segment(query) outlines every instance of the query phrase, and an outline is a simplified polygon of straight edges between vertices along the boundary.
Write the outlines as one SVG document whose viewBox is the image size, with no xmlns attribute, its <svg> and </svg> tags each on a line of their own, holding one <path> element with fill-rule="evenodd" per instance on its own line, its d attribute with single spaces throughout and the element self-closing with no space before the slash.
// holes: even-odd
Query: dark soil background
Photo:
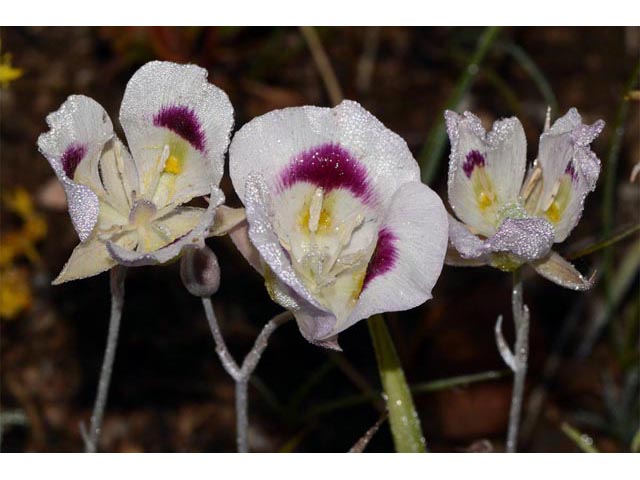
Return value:
<svg viewBox="0 0 640 480">
<path fill-rule="evenodd" d="M 53 172 L 36 147 L 37 136 L 46 130 L 45 117 L 73 93 L 87 94 L 105 106 L 115 124 L 127 79 L 144 63 L 153 59 L 195 63 L 210 70 L 210 80 L 228 93 L 236 111 L 236 129 L 256 116 L 277 108 L 304 104 L 331 105 L 302 33 L 297 28 L 75 28 L 2 28 L 2 53 L 9 52 L 24 75 L 1 89 L 1 186 L 3 193 L 24 187 L 47 222 L 47 236 L 37 244 L 40 263 L 17 257 L 11 263 L 26 272 L 32 297 L 27 309 L 1 322 L 1 402 L 3 451 L 81 451 L 79 422 L 89 420 L 107 332 L 109 303 L 108 274 L 54 287 L 50 285 L 78 241 L 66 211 L 58 206 Z M 583 294 L 565 290 L 526 270 L 525 300 L 532 312 L 530 368 L 521 448 L 526 451 L 565 452 L 579 449 L 560 428 L 565 421 L 591 438 L 600 451 L 628 452 L 639 422 L 639 352 L 638 234 L 611 246 L 611 281 L 601 277 L 594 290 Z M 629 95 L 629 79 L 640 57 L 640 28 L 505 28 L 491 47 L 457 110 L 470 109 L 487 120 L 517 114 L 527 133 L 530 161 L 535 157 L 547 103 L 540 86 L 547 82 L 557 100 L 560 115 L 575 105 L 589 124 L 601 117 L 608 125 L 592 147 L 604 164 L 596 192 L 589 196 L 582 222 L 558 250 L 567 255 L 604 238 L 604 169 L 615 174 L 614 234 L 638 223 L 639 186 L 629 181 L 630 170 L 640 159 L 640 126 L 637 96 Z M 132 269 L 127 277 L 124 317 L 101 444 L 102 451 L 234 451 L 234 385 L 220 366 L 200 302 L 182 287 L 176 263 L 165 267 Z M 373 351 L 365 321 L 340 334 L 344 352 L 337 355 L 306 343 L 292 322 L 277 331 L 259 366 L 250 393 L 251 444 L 254 451 L 344 452 L 380 417 L 376 401 L 351 402 L 355 396 L 380 388 Z M 417 158 L 431 129 L 441 123 L 443 109 L 473 53 L 482 28 L 318 28 L 346 97 L 357 100 L 406 140 Z M 386 316 L 408 378 L 411 384 L 505 368 L 495 346 L 493 328 L 498 314 L 506 315 L 505 334 L 512 339 L 509 275 L 495 270 L 445 267 L 430 302 L 411 311 Z M 503 451 L 511 389 L 511 376 L 415 394 L 429 448 L 435 451 Z M 269 299 L 260 277 L 244 261 L 227 238 L 209 241 L 221 261 L 222 285 L 213 301 L 232 352 L 239 357 L 248 350 L 264 322 L 281 309 Z M 387 423 L 373 439 L 367 451 L 393 451 Z M 575 260 L 584 273 L 603 268 L 603 250 Z M 2 235 L 21 229 L 21 219 L 2 205 Z M 432 186 L 446 200 L 446 162 L 443 158 Z M 231 206 L 239 206 L 227 175 L 221 184 Z M 619 153 L 610 153 L 615 131 L 622 134 Z M 512 51 L 523 52 L 535 67 L 523 62 Z M 623 101 L 627 115 L 618 114 Z M 619 280 L 625 267 L 632 272 Z"/>
</svg>

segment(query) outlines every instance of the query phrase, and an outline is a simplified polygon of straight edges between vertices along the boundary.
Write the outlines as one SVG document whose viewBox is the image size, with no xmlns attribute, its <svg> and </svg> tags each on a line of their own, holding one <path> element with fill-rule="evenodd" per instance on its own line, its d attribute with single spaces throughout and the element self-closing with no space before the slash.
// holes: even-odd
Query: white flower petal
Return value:
<svg viewBox="0 0 640 480">
<path fill-rule="evenodd" d="M 419 169 L 404 140 L 387 128 L 357 103 L 352 101 L 344 101 L 333 109 L 309 106 L 289 108 L 273 111 L 254 119 L 242 127 L 233 140 L 230 150 L 230 174 L 236 191 L 241 199 L 245 200 L 245 184 L 250 173 L 257 172 L 262 174 L 269 189 L 273 191 L 289 180 L 309 181 L 319 186 L 350 189 L 355 194 L 372 202 L 387 203 L 398 187 L 406 182 L 419 180 Z"/>
<path fill-rule="evenodd" d="M 157 219 L 152 223 L 160 230 L 172 241 L 186 234 L 197 226 L 206 210 L 204 208 L 190 207 L 179 207 L 161 218 Z"/>
<path fill-rule="evenodd" d="M 90 277 L 108 270 L 116 265 L 116 261 L 112 259 L 107 250 L 106 245 L 95 237 L 93 237 L 76 246 L 69 259 L 58 276 L 51 284 L 56 285 L 70 281 Z M 137 243 L 137 236 L 135 232 L 126 232 L 118 237 L 115 242 L 123 248 L 131 249 L 135 247 Z"/>
<path fill-rule="evenodd" d="M 452 244 L 447 249 L 445 260 L 445 264 L 449 266 L 462 267 L 475 267 L 484 266 L 489 263 L 489 259 L 484 257 L 474 258 L 469 259 L 462 257 L 460 253 L 456 249 Z"/>
<path fill-rule="evenodd" d="M 595 274 L 589 278 L 585 278 L 574 266 L 563 258 L 558 253 L 552 251 L 548 256 L 536 262 L 532 263 L 533 268 L 542 276 L 555 283 L 566 288 L 578 291 L 582 291 L 590 289 L 594 284 Z"/>
<path fill-rule="evenodd" d="M 309 303 L 273 273 L 268 266 L 264 269 L 265 277 L 265 285 L 271 298 L 277 303 L 293 313 L 301 333 L 306 340 L 315 345 L 335 350 L 341 350 L 337 342 L 337 335 L 332 334 L 337 321 L 333 314 L 322 309 L 319 309 Z"/>
<path fill-rule="evenodd" d="M 500 208 L 518 201 L 518 197 L 526 167 L 526 140 L 523 129 L 518 119 L 514 117 L 495 121 L 491 131 L 486 133 L 479 118 L 468 111 L 461 115 L 451 111 L 445 111 L 446 128 L 452 145 L 449 163 L 448 191 L 449 201 L 457 217 L 479 233 L 489 237 L 501 221 Z"/>
<path fill-rule="evenodd" d="M 99 194 L 102 190 L 98 169 L 99 158 L 105 144 L 114 135 L 113 126 L 105 110 L 95 101 L 88 97 L 80 95 L 71 95 L 61 106 L 58 110 L 49 114 L 46 119 L 47 124 L 51 130 L 39 136 L 38 145 L 41 152 L 48 160 L 59 178 L 65 178 L 87 186 Z"/>
<path fill-rule="evenodd" d="M 196 226 L 185 234 L 175 241 L 154 251 L 140 252 L 130 250 L 122 247 L 113 242 L 107 242 L 107 249 L 110 255 L 120 264 L 127 266 L 137 266 L 161 264 L 166 263 L 180 256 L 184 247 L 194 246 L 202 248 L 208 231 L 214 220 L 217 207 L 224 202 L 224 195 L 220 189 L 212 185 L 211 190 L 210 203 L 207 209 L 203 211 Z M 183 227 L 188 223 L 183 218 L 170 219 L 170 223 L 174 221 L 174 227 L 178 232 L 178 226 Z"/>
<path fill-rule="evenodd" d="M 229 235 L 232 241 L 238 250 L 248 263 L 259 273 L 264 276 L 264 265 L 259 252 L 252 243 L 249 237 L 249 226 L 247 221 L 245 220 L 229 231 Z"/>
<path fill-rule="evenodd" d="M 431 298 L 431 292 L 441 272 L 446 251 L 448 236 L 448 225 L 447 214 L 440 198 L 427 186 L 419 182 L 409 182 L 396 192 L 383 221 L 376 251 L 370 262 L 364 287 L 357 304 L 349 318 L 345 323 L 337 325 L 333 334 L 337 334 L 360 320 L 377 313 L 406 310 L 420 305 Z"/>
<path fill-rule="evenodd" d="M 467 260 L 476 259 L 485 263 L 489 262 L 488 254 L 489 250 L 484 241 L 469 231 L 467 227 L 450 215 L 448 216 L 449 226 L 449 238 L 452 245 L 462 258 Z"/>
<path fill-rule="evenodd" d="M 557 120 L 549 130 L 541 135 L 539 148 L 538 161 L 542 171 L 542 187 L 535 210 L 535 214 L 549 219 L 554 225 L 556 232 L 556 242 L 564 241 L 580 219 L 587 194 L 594 190 L 600 170 L 600 161 L 590 149 L 589 145 L 600 133 L 604 127 L 604 122 L 600 120 L 589 126 L 582 123 L 582 119 L 576 108 L 571 108 L 566 115 Z"/>
<path fill-rule="evenodd" d="M 223 236 L 237 228 L 241 224 L 246 222 L 246 213 L 244 208 L 232 208 L 222 204 L 217 210 L 214 224 L 209 231 L 209 236 Z"/>
<path fill-rule="evenodd" d="M 271 221 L 273 216 L 271 200 L 268 194 L 268 189 L 261 174 L 252 174 L 247 177 L 245 196 L 245 202 L 247 219 L 249 224 L 249 238 L 273 273 L 299 296 L 318 309 L 322 309 L 321 305 L 316 301 L 296 274 L 286 253 L 279 241 Z"/>
<path fill-rule="evenodd" d="M 160 208 L 170 203 L 182 203 L 190 198 L 207 194 L 211 184 L 218 185 L 223 174 L 224 154 L 228 146 L 233 122 L 233 109 L 227 96 L 222 90 L 207 81 L 207 71 L 194 65 L 181 65 L 169 62 L 154 61 L 146 64 L 135 73 L 127 85 L 120 113 L 120 119 L 139 172 L 142 196 L 153 201 Z"/>
<path fill-rule="evenodd" d="M 39 149 L 49 162 L 64 187 L 68 202 L 70 216 L 81 241 L 88 239 L 97 221 L 99 212 L 98 195 L 102 195 L 104 191 L 101 184 L 98 169 L 99 158 L 105 144 L 113 135 L 113 126 L 108 116 L 102 107 L 92 99 L 82 96 L 70 96 L 57 111 L 48 115 L 46 120 L 50 130 L 39 137 L 38 142 Z"/>
</svg>

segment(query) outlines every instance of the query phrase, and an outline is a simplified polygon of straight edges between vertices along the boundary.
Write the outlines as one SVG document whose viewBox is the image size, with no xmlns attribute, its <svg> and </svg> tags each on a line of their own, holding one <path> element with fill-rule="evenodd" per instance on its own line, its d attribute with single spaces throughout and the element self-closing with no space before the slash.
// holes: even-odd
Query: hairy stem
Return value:
<svg viewBox="0 0 640 480">
<path fill-rule="evenodd" d="M 516 336 L 513 358 L 514 381 L 509 418 L 507 441 L 507 452 L 512 453 L 516 452 L 524 392 L 528 355 L 529 317 L 529 313 L 527 308 L 523 303 L 523 292 L 521 276 L 521 272 L 518 268 L 513 274 L 512 305 Z"/>
<path fill-rule="evenodd" d="M 97 449 L 99 438 L 101 432 L 102 422 L 107 401 L 110 382 L 117 346 L 120 324 L 124 302 L 126 267 L 118 265 L 110 271 L 111 305 L 111 309 L 107 341 L 98 387 L 97 394 L 90 422 L 90 429 L 87 435 L 83 430 L 83 434 L 85 445 L 85 452 L 90 453 L 95 453 Z"/>
<path fill-rule="evenodd" d="M 236 430 L 237 449 L 238 453 L 245 453 L 249 451 L 249 442 L 248 429 L 249 425 L 248 412 L 248 386 L 250 378 L 258 364 L 261 357 L 268 344 L 268 340 L 271 335 L 278 327 L 292 318 L 292 314 L 287 311 L 275 316 L 264 327 L 258 336 L 252 348 L 248 353 L 239 367 L 231 355 L 221 333 L 211 300 L 207 298 L 202 298 L 205 314 L 211 330 L 216 347 L 216 351 L 226 372 L 234 379 L 236 396 L 235 402 L 236 410 Z"/>
</svg>

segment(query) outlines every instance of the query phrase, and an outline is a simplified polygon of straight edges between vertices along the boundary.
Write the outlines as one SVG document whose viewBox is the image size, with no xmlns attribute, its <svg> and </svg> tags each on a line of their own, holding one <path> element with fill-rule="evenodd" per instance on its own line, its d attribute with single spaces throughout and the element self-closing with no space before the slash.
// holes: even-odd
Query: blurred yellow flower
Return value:
<svg viewBox="0 0 640 480">
<path fill-rule="evenodd" d="M 2 202 L 7 209 L 18 216 L 24 222 L 19 229 L 5 232 L 0 236 L 0 318 L 12 319 L 30 306 L 32 299 L 29 268 L 17 267 L 14 262 L 21 257 L 25 257 L 32 265 L 37 263 L 41 260 L 35 244 L 46 236 L 47 226 L 45 220 L 36 210 L 29 194 L 25 189 L 19 187 L 6 193 L 2 196 Z"/>
<path fill-rule="evenodd" d="M 32 300 L 31 286 L 29 280 L 29 273 L 27 268 L 11 267 L 0 271 L 0 317 L 7 319 L 13 319 L 23 311 L 30 307 Z"/>
<path fill-rule="evenodd" d="M 6 88 L 10 82 L 15 80 L 19 78 L 23 75 L 23 70 L 19 68 L 16 68 L 11 65 L 11 53 L 6 53 L 4 54 L 0 54 L 0 85 L 2 88 Z M 0 53 L 1 51 L 1 42 L 0 44 Z"/>
</svg>

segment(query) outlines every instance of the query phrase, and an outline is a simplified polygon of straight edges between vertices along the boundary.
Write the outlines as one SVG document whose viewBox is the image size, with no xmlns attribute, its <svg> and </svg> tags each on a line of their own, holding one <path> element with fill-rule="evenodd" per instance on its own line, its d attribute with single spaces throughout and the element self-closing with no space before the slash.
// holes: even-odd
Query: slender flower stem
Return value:
<svg viewBox="0 0 640 480">
<path fill-rule="evenodd" d="M 516 336 L 514 353 L 512 355 L 513 360 L 514 382 L 509 419 L 507 442 L 507 452 L 512 453 L 516 452 L 520 420 L 523 400 L 528 357 L 529 313 L 527 308 L 523 303 L 523 292 L 521 276 L 521 272 L 519 268 L 513 274 L 512 305 Z"/>
<path fill-rule="evenodd" d="M 107 341 L 98 387 L 97 396 L 94 405 L 92 415 L 90 421 L 90 429 L 88 433 L 82 429 L 85 446 L 85 452 L 90 453 L 96 453 L 105 409 L 106 405 L 115 355 L 117 347 L 120 324 L 124 302 L 126 267 L 118 265 L 110 271 L 111 305 L 111 310 Z"/>
<path fill-rule="evenodd" d="M 212 333 L 216 347 L 216 351 L 225 370 L 235 380 L 236 404 L 237 448 L 239 453 L 248 453 L 248 385 L 251 376 L 257 366 L 262 355 L 267 346 L 270 336 L 278 327 L 292 318 L 292 314 L 287 311 L 275 316 L 264 327 L 258 336 L 252 348 L 243 360 L 241 367 L 235 362 L 228 349 L 220 330 L 210 298 L 203 297 L 202 301 L 206 317 Z"/>
<path fill-rule="evenodd" d="M 235 390 L 236 396 L 235 400 L 237 433 L 237 449 L 238 453 L 246 453 L 249 451 L 248 446 L 248 427 L 249 423 L 248 416 L 248 380 L 243 379 L 241 380 L 236 380 Z"/>
<path fill-rule="evenodd" d="M 236 381 L 240 378 L 240 369 L 230 353 L 222 335 L 214 312 L 212 303 L 209 298 L 203 297 L 202 301 L 206 317 L 212 333 L 216 347 L 216 351 L 224 368 L 231 377 Z"/>
</svg>

